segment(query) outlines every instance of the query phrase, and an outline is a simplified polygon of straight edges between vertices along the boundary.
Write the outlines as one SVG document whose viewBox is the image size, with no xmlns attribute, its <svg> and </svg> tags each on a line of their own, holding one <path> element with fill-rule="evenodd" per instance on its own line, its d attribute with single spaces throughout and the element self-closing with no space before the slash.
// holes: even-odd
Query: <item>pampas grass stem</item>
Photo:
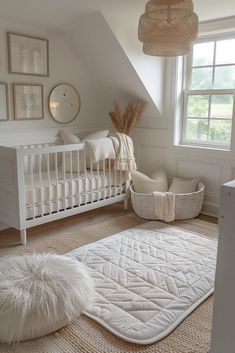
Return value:
<svg viewBox="0 0 235 353">
<path fill-rule="evenodd" d="M 136 103 L 131 103 L 133 102 L 128 103 L 123 112 L 122 114 L 122 112 L 119 103 L 116 101 L 114 101 L 114 111 L 109 112 L 109 115 L 112 121 L 118 132 L 121 132 L 126 134 L 129 135 L 130 131 L 135 127 L 143 113 L 146 103 L 140 101 Z"/>
</svg>

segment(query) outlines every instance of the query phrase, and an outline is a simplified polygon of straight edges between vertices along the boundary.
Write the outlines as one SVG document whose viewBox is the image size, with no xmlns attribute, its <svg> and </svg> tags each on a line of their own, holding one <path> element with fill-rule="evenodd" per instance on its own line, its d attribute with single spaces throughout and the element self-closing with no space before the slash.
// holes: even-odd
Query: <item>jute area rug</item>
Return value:
<svg viewBox="0 0 235 353">
<path fill-rule="evenodd" d="M 208 353 L 210 349 L 211 326 L 212 320 L 213 298 L 211 297 L 197 309 L 188 317 L 168 336 L 155 344 L 144 346 L 126 343 L 109 332 L 103 327 L 83 314 L 78 321 L 49 336 L 36 340 L 24 342 L 17 345 L 0 345 L 0 353 L 99 353 L 189 353 Z M 22 250 L 22 247 L 17 247 L 8 252 L 12 255 L 28 253 L 35 251 L 52 251 L 63 254 L 69 251 L 87 243 L 93 242 L 104 237 L 134 226 L 144 222 L 131 213 L 118 213 L 108 217 L 99 215 L 88 222 L 81 222 L 81 227 L 76 226 L 76 231 L 62 234 L 49 240 L 44 239 L 42 241 L 32 245 L 29 240 L 28 246 Z M 179 227 L 212 237 L 217 237 L 217 225 L 198 219 L 194 220 L 175 222 L 173 223 Z"/>
</svg>

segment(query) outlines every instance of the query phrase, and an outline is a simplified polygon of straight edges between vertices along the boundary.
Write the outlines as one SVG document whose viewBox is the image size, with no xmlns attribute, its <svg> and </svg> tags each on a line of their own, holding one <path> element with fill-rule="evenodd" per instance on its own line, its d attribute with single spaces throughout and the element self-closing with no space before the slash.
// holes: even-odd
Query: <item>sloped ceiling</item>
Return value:
<svg viewBox="0 0 235 353">
<path fill-rule="evenodd" d="M 4 19 L 26 22 L 33 25 L 40 25 L 56 29 L 60 29 L 64 26 L 69 26 L 70 23 L 79 16 L 92 12 L 99 11 L 103 12 L 105 11 L 118 16 L 129 14 L 130 17 L 138 17 L 143 11 L 146 0 L 62 0 L 0 0 L 0 17 Z M 195 8 L 201 21 L 235 15 L 235 0 L 194 0 Z"/>
<path fill-rule="evenodd" d="M 140 79 L 143 83 L 149 94 L 161 113 L 163 112 L 163 100 L 165 72 L 165 62 L 164 58 L 149 56 L 144 54 L 142 48 L 142 43 L 138 40 L 137 33 L 137 23 L 136 19 L 130 18 L 127 16 L 123 17 L 122 22 L 115 16 L 108 13 L 103 13 L 106 20 L 110 27 L 112 31 L 135 70 Z"/>
<path fill-rule="evenodd" d="M 151 126 L 152 117 L 155 117 L 154 121 L 160 123 L 163 119 L 156 102 L 149 93 L 145 86 L 115 35 L 103 15 L 99 12 L 83 15 L 70 31 L 66 31 L 65 37 L 67 41 L 89 70 L 92 74 L 101 90 L 104 90 L 107 101 L 112 101 L 117 98 L 122 103 L 126 103 L 126 101 L 140 99 L 148 103 L 145 113 L 145 125 Z M 155 82 L 156 80 L 152 77 Z"/>
</svg>

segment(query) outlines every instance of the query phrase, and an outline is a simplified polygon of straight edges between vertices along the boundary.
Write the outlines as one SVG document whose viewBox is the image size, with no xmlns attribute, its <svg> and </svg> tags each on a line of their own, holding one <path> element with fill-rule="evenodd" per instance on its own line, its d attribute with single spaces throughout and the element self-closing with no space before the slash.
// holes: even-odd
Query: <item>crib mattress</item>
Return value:
<svg viewBox="0 0 235 353">
<path fill-rule="evenodd" d="M 78 198 L 78 193 L 84 201 L 86 195 L 89 200 L 93 191 L 94 197 L 100 196 L 98 198 L 106 197 L 109 186 L 113 189 L 116 185 L 119 189 L 124 181 L 119 172 L 113 173 L 98 171 L 93 171 L 93 177 L 91 172 L 87 171 L 86 176 L 84 172 L 78 177 L 77 173 L 69 174 L 71 173 L 66 173 L 66 180 L 64 183 L 62 172 L 59 172 L 58 179 L 58 185 L 56 176 L 54 172 L 50 172 L 50 177 L 48 180 L 48 172 L 42 172 L 42 188 L 39 174 L 34 174 L 33 181 L 29 175 L 26 175 L 25 180 L 26 188 L 25 186 L 26 206 L 31 206 L 34 204 L 39 204 L 43 203 L 54 202 L 58 199 L 59 201 L 69 198 Z"/>
</svg>

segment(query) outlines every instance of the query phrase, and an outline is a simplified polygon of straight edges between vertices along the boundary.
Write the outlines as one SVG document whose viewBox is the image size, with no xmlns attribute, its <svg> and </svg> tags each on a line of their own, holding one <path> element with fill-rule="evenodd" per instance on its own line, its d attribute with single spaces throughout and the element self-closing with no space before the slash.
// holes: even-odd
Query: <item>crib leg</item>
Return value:
<svg viewBox="0 0 235 353">
<path fill-rule="evenodd" d="M 128 199 L 130 198 L 126 197 L 124 200 L 124 210 L 126 210 L 127 212 L 128 208 Z"/>
<path fill-rule="evenodd" d="M 130 195 L 130 181 L 128 181 L 130 180 L 126 181 L 126 185 L 125 187 L 126 191 L 124 201 L 124 210 L 126 210 L 127 212 L 128 208 Z"/>
<path fill-rule="evenodd" d="M 22 229 L 24 230 L 20 230 L 20 235 L 21 243 L 22 245 L 26 245 L 27 239 L 27 233 L 26 229 Z"/>
<path fill-rule="evenodd" d="M 124 210 L 128 211 L 126 210 L 128 210 L 129 199 L 130 195 L 128 191 L 127 193 L 124 200 Z"/>
<path fill-rule="evenodd" d="M 129 200 L 130 196 L 130 192 L 129 183 L 126 187 L 126 192 L 124 202 L 124 210 L 126 210 L 127 212 L 128 208 Z"/>
</svg>

